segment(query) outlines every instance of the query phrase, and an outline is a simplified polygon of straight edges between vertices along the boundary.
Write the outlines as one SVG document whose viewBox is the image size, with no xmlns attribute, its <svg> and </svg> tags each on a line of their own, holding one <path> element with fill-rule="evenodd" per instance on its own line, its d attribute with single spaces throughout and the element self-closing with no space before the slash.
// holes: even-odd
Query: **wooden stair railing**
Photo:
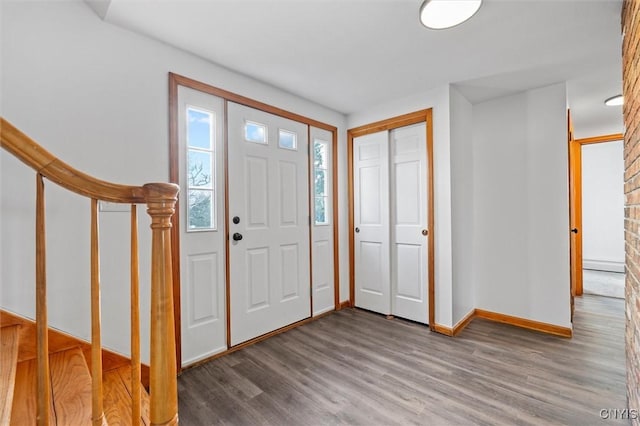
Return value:
<svg viewBox="0 0 640 426">
<path fill-rule="evenodd" d="M 173 214 L 179 189 L 177 185 L 166 183 L 151 183 L 140 186 L 130 186 L 111 183 L 91 177 L 66 164 L 48 152 L 6 120 L 0 117 L 0 141 L 2 148 L 36 171 L 36 277 L 37 413 L 37 425 L 49 425 L 51 398 L 47 329 L 45 223 L 45 179 L 91 200 L 91 312 L 92 421 L 94 425 L 106 424 L 103 405 L 100 297 L 100 286 L 98 201 L 131 204 L 131 348 L 132 424 L 139 424 L 141 416 L 141 376 L 139 316 L 139 290 L 137 204 L 146 204 L 151 219 L 152 239 L 150 369 L 150 424 L 155 425 L 178 425 L 176 358 L 171 260 L 171 218 Z"/>
</svg>

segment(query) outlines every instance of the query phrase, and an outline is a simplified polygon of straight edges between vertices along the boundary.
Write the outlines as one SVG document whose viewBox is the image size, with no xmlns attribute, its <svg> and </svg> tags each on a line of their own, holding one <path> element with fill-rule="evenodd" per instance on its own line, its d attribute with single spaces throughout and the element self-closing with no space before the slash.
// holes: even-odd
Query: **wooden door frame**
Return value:
<svg viewBox="0 0 640 426">
<path fill-rule="evenodd" d="M 340 310 L 339 291 L 340 286 L 339 277 L 338 182 L 338 134 L 337 127 L 222 89 L 201 82 L 169 71 L 169 182 L 179 184 L 179 169 L 178 88 L 182 86 L 224 99 L 224 112 L 226 118 L 228 101 L 236 103 L 331 132 L 332 136 L 332 199 L 334 283 L 334 310 Z M 172 220 L 171 242 L 173 291 L 177 371 L 182 371 L 181 346 L 181 303 L 180 260 L 180 204 L 178 200 Z M 227 353 L 233 351 L 288 329 L 297 324 L 305 322 L 304 320 L 230 348 L 230 317 L 229 262 L 228 251 L 225 246 L 226 325 Z M 225 191 L 225 230 L 228 239 L 229 230 L 228 215 L 229 206 L 228 191 Z M 223 162 L 225 166 L 224 176 L 224 186 L 228 189 L 228 149 L 225 149 Z M 312 253 L 312 223 L 309 227 L 310 245 L 310 258 Z M 223 135 L 225 145 L 228 139 L 228 132 L 225 124 Z M 311 260 L 310 267 L 310 286 L 313 286 L 312 273 L 313 264 Z M 310 320 L 314 316 L 311 307 Z M 311 169 L 309 169 L 309 179 L 311 179 Z M 306 186 L 310 192 L 310 183 Z M 312 195 L 310 193 L 310 207 Z"/>
<path fill-rule="evenodd" d="M 583 244 L 582 231 L 582 147 L 586 145 L 611 142 L 621 141 L 625 138 L 622 133 L 604 135 L 593 137 L 577 139 L 573 139 L 573 132 L 570 126 L 569 137 L 569 175 L 570 189 L 569 193 L 570 215 L 570 232 L 575 229 L 579 232 L 571 235 L 573 241 L 571 253 L 571 285 L 572 295 L 579 296 L 583 295 L 583 269 L 582 248 Z"/>
<path fill-rule="evenodd" d="M 432 108 L 430 108 L 359 126 L 347 131 L 348 192 L 349 263 L 350 268 L 349 281 L 349 304 L 355 307 L 355 274 L 354 207 L 354 187 L 353 148 L 354 138 L 383 131 L 388 131 L 413 124 L 426 123 L 427 163 L 427 191 L 428 237 L 428 301 L 429 313 L 428 318 L 430 330 L 436 331 L 435 316 L 435 248 L 434 191 L 433 148 L 433 125 Z"/>
</svg>

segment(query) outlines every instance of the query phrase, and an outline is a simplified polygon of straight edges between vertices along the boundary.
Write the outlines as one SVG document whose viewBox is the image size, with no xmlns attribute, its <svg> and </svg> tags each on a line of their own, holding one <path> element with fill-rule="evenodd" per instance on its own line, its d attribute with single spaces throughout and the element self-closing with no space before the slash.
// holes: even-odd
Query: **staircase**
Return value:
<svg viewBox="0 0 640 426">
<path fill-rule="evenodd" d="M 28 320 L 0 311 L 0 425 L 36 425 L 36 389 L 35 324 Z M 52 393 L 52 403 L 50 408 L 49 423 L 60 425 L 92 425 L 91 375 L 88 362 L 91 349 L 88 343 L 49 329 L 49 352 L 50 378 L 49 383 Z M 133 392 L 130 360 L 104 350 L 103 357 L 104 412 L 107 425 L 130 425 L 132 421 L 132 401 Z M 141 391 L 142 410 L 139 424 L 149 426 L 149 395 L 143 387 Z"/>
<path fill-rule="evenodd" d="M 178 425 L 175 329 L 174 320 L 171 226 L 178 190 L 176 184 L 152 183 L 141 186 L 130 186 L 101 181 L 77 170 L 58 159 L 0 116 L 0 146 L 36 172 L 35 253 L 35 322 L 0 310 L 0 425 L 79 425 Z M 45 180 L 91 200 L 91 265 L 91 280 L 86 284 L 91 290 L 91 300 L 87 301 L 91 312 L 91 342 L 86 342 L 49 328 L 47 317 Z M 101 340 L 101 321 L 98 201 L 129 204 L 131 208 L 130 315 L 131 359 L 103 350 Z M 150 366 L 142 366 L 140 358 L 140 338 L 137 204 L 146 204 L 151 221 L 151 271 Z"/>
</svg>

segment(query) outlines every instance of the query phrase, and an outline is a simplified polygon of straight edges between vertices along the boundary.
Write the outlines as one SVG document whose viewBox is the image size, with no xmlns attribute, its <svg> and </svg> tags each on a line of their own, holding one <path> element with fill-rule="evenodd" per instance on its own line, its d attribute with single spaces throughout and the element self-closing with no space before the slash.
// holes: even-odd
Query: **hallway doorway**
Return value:
<svg viewBox="0 0 640 426">
<path fill-rule="evenodd" d="M 622 135 L 615 134 L 591 138 L 570 140 L 571 165 L 570 174 L 572 187 L 570 204 L 572 212 L 571 230 L 572 234 L 572 248 L 577 249 L 572 257 L 572 270 L 577 274 L 572 285 L 572 294 L 579 296 L 585 293 L 609 297 L 624 298 L 624 263 L 625 259 L 624 246 L 624 165 Z"/>
</svg>

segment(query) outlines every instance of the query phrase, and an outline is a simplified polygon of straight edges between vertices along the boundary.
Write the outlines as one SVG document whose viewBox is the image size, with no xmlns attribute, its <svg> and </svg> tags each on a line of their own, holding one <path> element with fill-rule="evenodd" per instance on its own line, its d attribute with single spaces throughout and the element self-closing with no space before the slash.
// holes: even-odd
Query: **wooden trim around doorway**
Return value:
<svg viewBox="0 0 640 426">
<path fill-rule="evenodd" d="M 170 72 L 168 76 L 169 86 L 169 178 L 170 182 L 178 184 L 179 180 L 178 87 L 182 86 L 222 98 L 224 100 L 225 118 L 227 114 L 227 105 L 229 101 L 233 102 L 328 131 L 332 133 L 332 168 L 333 190 L 332 198 L 333 214 L 334 286 L 334 309 L 338 310 L 344 307 L 340 302 L 339 264 L 338 193 L 338 132 L 337 127 L 231 92 Z M 175 326 L 177 372 L 182 372 L 181 345 L 181 314 L 180 249 L 180 224 L 179 220 L 180 208 L 179 200 L 176 204 L 171 233 L 171 245 L 173 276 L 174 318 Z M 229 266 L 227 255 L 226 264 L 226 276 L 227 346 L 230 347 L 230 329 L 229 312 L 230 298 L 228 286 L 229 282 Z M 225 219 L 227 236 L 228 238 L 228 210 L 229 204 L 227 191 L 225 191 Z M 306 322 L 304 320 L 267 334 L 266 337 L 281 332 Z M 247 345 L 265 338 L 261 336 L 235 347 Z M 225 167 L 225 188 L 228 188 L 228 171 Z M 227 157 L 228 147 L 226 147 L 224 160 L 226 167 L 228 161 Z M 224 133 L 225 143 L 227 139 L 227 130 L 225 125 Z M 309 229 L 311 241 L 311 223 Z"/>
<path fill-rule="evenodd" d="M 428 286 L 429 326 L 432 331 L 438 331 L 435 322 L 435 236 L 434 201 L 434 180 L 433 159 L 433 125 L 432 108 L 430 108 L 349 129 L 347 133 L 348 192 L 349 263 L 350 267 L 349 280 L 349 306 L 355 306 L 355 273 L 354 269 L 355 263 L 354 218 L 354 191 L 353 146 L 354 138 L 377 132 L 390 130 L 424 122 L 426 126 L 427 152 L 427 174 L 428 178 L 427 189 L 428 239 Z"/>
<path fill-rule="evenodd" d="M 624 138 L 623 134 L 619 133 L 579 139 L 574 139 L 570 130 L 569 143 L 569 186 L 570 222 L 570 228 L 572 244 L 571 258 L 572 286 L 572 295 L 579 296 L 583 295 L 583 282 L 582 278 L 583 260 L 582 245 L 583 247 L 582 226 L 582 146 L 601 143 L 620 141 Z M 577 233 L 572 232 L 577 229 Z"/>
<path fill-rule="evenodd" d="M 178 196 L 174 209 L 174 213 L 172 218 L 171 239 L 172 275 L 173 290 L 175 339 L 177 372 L 181 371 L 182 358 L 181 353 L 181 288 L 180 279 L 181 275 L 180 250 L 180 205 Z M 179 129 L 178 122 L 179 118 L 178 113 L 178 84 L 174 74 L 169 73 L 169 182 L 179 184 Z"/>
<path fill-rule="evenodd" d="M 581 144 L 579 145 L 584 145 L 600 143 L 608 142 L 621 141 L 624 139 L 624 135 L 621 132 L 616 134 L 611 134 L 593 137 L 578 139 L 574 139 L 574 142 Z"/>
</svg>

